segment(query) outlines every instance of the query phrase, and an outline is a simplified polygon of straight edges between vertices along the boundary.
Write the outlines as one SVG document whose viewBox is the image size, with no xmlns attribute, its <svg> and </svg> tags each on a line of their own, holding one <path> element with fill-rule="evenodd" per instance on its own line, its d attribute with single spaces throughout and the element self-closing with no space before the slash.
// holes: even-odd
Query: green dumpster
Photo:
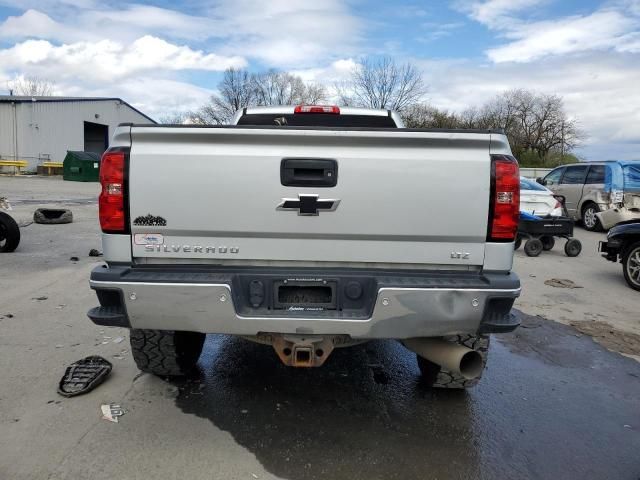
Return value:
<svg viewBox="0 0 640 480">
<path fill-rule="evenodd" d="M 92 152 L 72 151 L 68 151 L 63 163 L 63 179 L 69 181 L 94 182 L 99 181 L 99 168 L 100 158 L 98 154 Z"/>
</svg>

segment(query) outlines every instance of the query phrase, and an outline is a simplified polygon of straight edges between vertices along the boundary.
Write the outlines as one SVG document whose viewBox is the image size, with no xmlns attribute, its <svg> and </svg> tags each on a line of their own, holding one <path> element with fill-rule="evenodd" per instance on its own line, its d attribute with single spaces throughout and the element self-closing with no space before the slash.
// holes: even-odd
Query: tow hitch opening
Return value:
<svg viewBox="0 0 640 480">
<path fill-rule="evenodd" d="M 311 347 L 297 347 L 294 352 L 294 358 L 293 365 L 299 367 L 308 367 L 312 366 L 313 351 L 312 351 Z"/>
</svg>

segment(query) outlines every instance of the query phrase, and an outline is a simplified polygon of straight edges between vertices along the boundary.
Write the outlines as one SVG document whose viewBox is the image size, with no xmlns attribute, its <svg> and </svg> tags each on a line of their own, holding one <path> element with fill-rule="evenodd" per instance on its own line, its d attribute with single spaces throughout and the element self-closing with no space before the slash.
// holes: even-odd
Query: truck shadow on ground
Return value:
<svg viewBox="0 0 640 480">
<path fill-rule="evenodd" d="M 636 405 L 640 394 L 640 364 L 604 349 L 571 327 L 523 314 L 523 326 L 512 334 L 493 340 L 488 366 L 479 385 L 469 391 L 430 390 L 421 383 L 414 355 L 395 341 L 378 341 L 335 351 L 321 369 L 293 369 L 282 365 L 271 348 L 241 339 L 217 335 L 208 337 L 196 377 L 174 383 L 179 389 L 176 404 L 184 412 L 208 419 L 217 427 L 230 433 L 237 442 L 254 454 L 268 472 L 283 478 L 296 479 L 329 478 L 341 479 L 514 478 L 626 478 L 640 470 L 637 452 L 640 447 L 640 413 Z"/>
<path fill-rule="evenodd" d="M 277 476 L 296 479 L 317 478 L 425 478 L 425 466 L 434 476 L 450 470 L 452 461 L 464 466 L 458 473 L 477 471 L 469 395 L 460 391 L 431 391 L 421 385 L 414 356 L 398 343 L 378 341 L 335 351 L 322 368 L 294 369 L 281 365 L 272 348 L 232 337 L 210 336 L 200 362 L 200 376 L 179 384 L 178 406 L 184 411 L 209 419 L 218 427 L 231 433 L 237 442 L 255 454 L 266 469 Z M 451 451 L 456 451 L 457 458 L 452 460 Z"/>
</svg>

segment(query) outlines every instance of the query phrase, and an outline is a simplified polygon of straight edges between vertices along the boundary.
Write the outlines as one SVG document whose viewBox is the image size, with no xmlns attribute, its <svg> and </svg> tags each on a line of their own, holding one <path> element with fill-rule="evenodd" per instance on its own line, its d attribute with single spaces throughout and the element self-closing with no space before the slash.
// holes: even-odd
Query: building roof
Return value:
<svg viewBox="0 0 640 480">
<path fill-rule="evenodd" d="M 0 103 L 21 103 L 44 102 L 57 102 L 61 103 L 68 102 L 87 102 L 110 101 L 118 101 L 146 118 L 153 123 L 157 123 L 157 122 L 128 103 L 117 97 L 82 97 L 60 96 L 22 96 L 0 95 Z"/>
</svg>

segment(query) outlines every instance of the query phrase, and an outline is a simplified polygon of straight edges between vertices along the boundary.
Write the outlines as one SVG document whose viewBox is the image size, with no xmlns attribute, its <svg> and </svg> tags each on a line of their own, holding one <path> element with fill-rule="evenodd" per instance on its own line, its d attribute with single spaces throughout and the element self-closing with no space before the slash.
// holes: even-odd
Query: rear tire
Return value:
<svg viewBox="0 0 640 480">
<path fill-rule="evenodd" d="M 532 257 L 538 257 L 543 250 L 543 244 L 541 240 L 537 238 L 532 238 L 526 242 L 524 246 L 524 250 L 527 256 Z"/>
<path fill-rule="evenodd" d="M 447 370 L 436 364 L 418 355 L 417 356 L 417 363 L 422 375 L 423 382 L 428 386 L 432 388 L 463 389 L 469 388 L 474 386 L 481 380 L 481 374 L 477 377 L 473 379 L 466 379 L 460 375 Z M 443 337 L 444 340 L 463 345 L 476 351 L 482 356 L 482 367 L 484 371 L 486 365 L 490 343 L 490 339 L 489 335 L 457 335 L 453 336 Z"/>
<path fill-rule="evenodd" d="M 636 290 L 640 291 L 640 242 L 636 242 L 629 247 L 624 253 L 622 261 L 624 277 L 630 287 Z"/>
<path fill-rule="evenodd" d="M 20 235 L 19 226 L 11 216 L 3 212 L 0 212 L 0 252 L 13 252 L 19 244 L 20 240 Z"/>
<path fill-rule="evenodd" d="M 541 241 L 543 246 L 543 250 L 546 251 L 552 250 L 555 244 L 555 239 L 551 236 L 544 236 L 540 238 Z"/>
<path fill-rule="evenodd" d="M 195 366 L 201 353 L 206 336 L 205 334 L 196 332 L 132 329 L 130 333 L 130 341 L 133 357 L 136 364 L 141 371 L 161 376 L 180 376 L 188 374 Z"/>
<path fill-rule="evenodd" d="M 596 232 L 603 230 L 599 220 L 598 219 L 595 214 L 599 212 L 599 209 L 597 205 L 593 203 L 587 203 L 582 210 L 582 223 L 584 228 L 589 231 Z"/>
</svg>

